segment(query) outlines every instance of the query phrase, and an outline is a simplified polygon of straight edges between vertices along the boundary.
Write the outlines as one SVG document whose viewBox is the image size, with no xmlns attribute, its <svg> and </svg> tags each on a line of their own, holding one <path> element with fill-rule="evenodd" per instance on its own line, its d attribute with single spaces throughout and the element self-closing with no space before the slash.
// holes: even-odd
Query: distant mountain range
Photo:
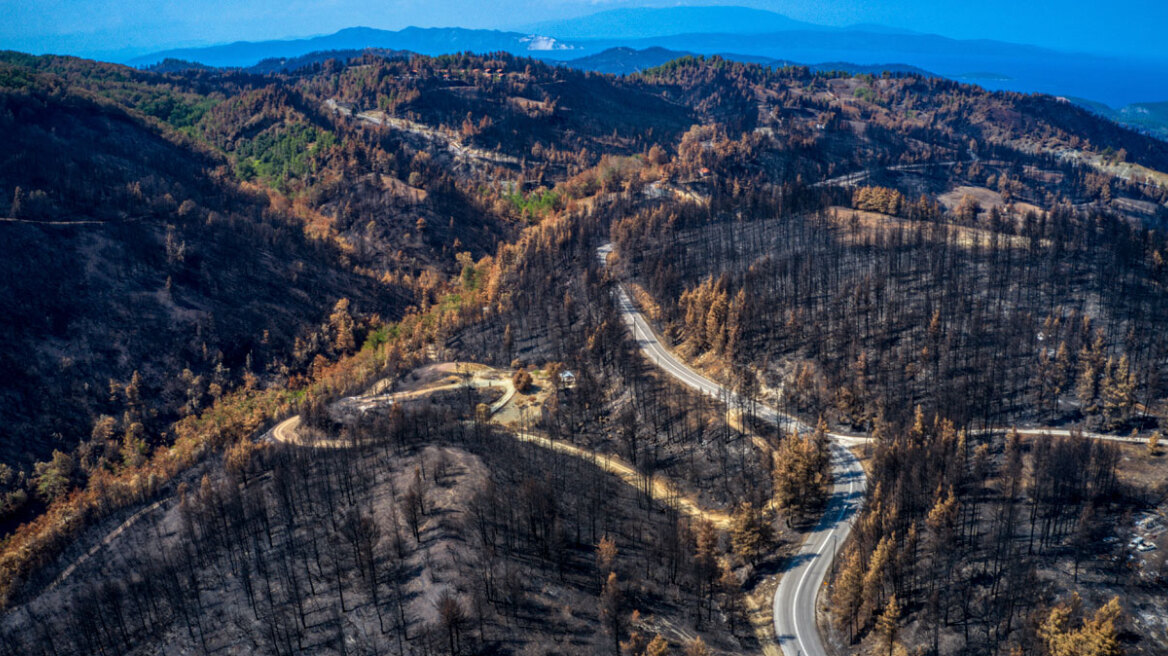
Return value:
<svg viewBox="0 0 1168 656">
<path fill-rule="evenodd" d="M 250 67 L 265 59 L 291 58 L 322 51 L 361 50 L 371 48 L 399 50 L 431 55 L 461 52 L 487 53 L 501 51 L 530 56 L 551 57 L 554 53 L 563 52 L 568 58 L 581 51 L 575 46 L 562 43 L 551 37 L 510 32 L 456 28 L 427 28 L 409 27 L 395 32 L 365 27 L 346 28 L 330 35 L 299 39 L 233 43 L 206 47 L 174 49 L 134 58 L 124 63 L 135 66 L 149 66 L 168 58 L 218 67 Z"/>
<path fill-rule="evenodd" d="M 774 12 L 744 7 L 722 6 L 696 7 L 643 8 L 626 8 L 610 10 L 572 19 L 541 22 L 521 27 L 521 31 L 553 35 L 563 39 L 588 40 L 639 39 L 681 34 L 708 33 L 747 34 L 803 30 L 832 29 L 796 20 Z"/>
<path fill-rule="evenodd" d="M 860 25 L 838 28 L 800 22 L 773 12 L 737 7 L 676 7 L 656 9 L 616 9 L 573 19 L 525 25 L 522 31 L 411 27 L 395 31 L 359 27 L 342 30 L 334 34 L 301 39 L 234 43 L 209 47 L 168 50 L 124 62 L 145 67 L 169 58 L 220 67 L 250 67 L 265 59 L 285 60 L 320 51 L 376 48 L 432 55 L 468 51 L 483 53 L 502 51 L 606 72 L 629 73 L 660 62 L 669 53 L 721 54 L 737 60 L 770 63 L 800 62 L 818 68 L 924 71 L 958 80 L 973 82 L 990 89 L 1048 93 L 1057 96 L 1083 98 L 1112 107 L 1168 98 L 1168 63 L 1059 52 L 1032 46 L 988 40 L 961 40 L 873 25 Z"/>
<path fill-rule="evenodd" d="M 543 22 L 522 26 L 518 31 L 552 35 L 562 39 L 588 40 L 639 39 L 686 34 L 767 34 L 792 31 L 855 32 L 909 35 L 918 33 L 909 30 L 874 24 L 859 24 L 842 27 L 827 26 L 796 20 L 774 12 L 752 8 L 731 6 L 684 6 L 661 8 L 625 8 L 609 10 L 571 19 Z"/>
</svg>

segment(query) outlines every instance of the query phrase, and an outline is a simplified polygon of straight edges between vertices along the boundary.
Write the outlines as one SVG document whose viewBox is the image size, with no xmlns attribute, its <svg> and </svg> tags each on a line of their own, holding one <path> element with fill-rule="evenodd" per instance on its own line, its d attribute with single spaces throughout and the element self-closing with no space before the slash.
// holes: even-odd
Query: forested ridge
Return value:
<svg viewBox="0 0 1168 656">
<path fill-rule="evenodd" d="M 1158 653 L 1167 545 L 1146 517 L 1164 518 L 1166 468 L 1157 442 L 1168 410 L 1164 324 L 1168 147 L 1050 97 L 1000 93 L 911 75 L 840 75 L 688 57 L 627 78 L 584 73 L 502 54 L 429 57 L 367 51 L 262 73 L 172 66 L 150 72 L 70 58 L 0 55 L 0 229 L 5 232 L 0 407 L 0 593 L 4 649 L 11 653 L 150 653 L 165 644 L 196 652 L 692 654 L 773 650 L 769 593 L 830 495 L 829 430 L 860 435 L 869 492 L 821 597 L 826 638 L 840 653 L 1063 654 Z M 740 394 L 738 406 L 694 393 L 641 357 L 612 300 L 622 283 L 678 356 Z M 476 362 L 510 373 L 513 401 L 472 386 L 415 400 L 387 396 L 443 362 Z M 760 402 L 819 427 L 800 437 L 750 418 Z M 294 414 L 314 448 L 274 438 L 268 428 Z M 572 454 L 617 460 L 637 475 L 630 481 Z M 656 494 L 654 480 L 677 492 L 711 524 Z M 1091 440 L 1083 432 L 1138 437 L 1140 445 Z M 603 268 L 594 249 L 611 239 L 616 253 Z M 1037 437 L 1036 426 L 1068 430 L 1069 437 Z M 572 447 L 549 451 L 524 434 Z"/>
</svg>

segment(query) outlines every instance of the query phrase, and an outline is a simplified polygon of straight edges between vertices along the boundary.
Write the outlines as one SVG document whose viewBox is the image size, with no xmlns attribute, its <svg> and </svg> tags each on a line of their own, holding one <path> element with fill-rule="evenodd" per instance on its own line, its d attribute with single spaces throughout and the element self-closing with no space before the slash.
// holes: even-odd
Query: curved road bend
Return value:
<svg viewBox="0 0 1168 656">
<path fill-rule="evenodd" d="M 862 466 L 846 447 L 860 440 L 851 436 L 829 433 L 832 439 L 833 489 L 823 516 L 809 535 L 783 575 L 774 597 L 773 612 L 776 638 L 786 656 L 828 656 L 818 631 L 816 620 L 816 599 L 836 552 L 850 533 L 852 521 L 862 500 L 866 481 Z M 679 361 L 665 348 L 632 302 L 624 286 L 618 283 L 616 287 L 616 300 L 623 319 L 643 352 L 652 362 L 687 386 L 704 394 L 736 404 L 740 398 L 733 391 L 701 375 Z M 796 418 L 764 405 L 757 405 L 757 416 L 773 423 L 782 421 L 799 432 L 808 432 L 812 428 Z M 596 253 L 604 265 L 613 249 L 610 243 L 600 247 Z"/>
<path fill-rule="evenodd" d="M 357 398 L 377 402 L 392 403 L 397 399 L 431 394 L 438 391 L 460 389 L 466 385 L 477 388 L 503 387 L 504 395 L 489 406 L 488 411 L 491 416 L 496 414 L 511 401 L 517 391 L 511 379 L 506 377 L 497 380 L 489 379 L 472 378 L 467 381 L 425 389 L 418 392 L 383 393 L 377 392 L 364 394 Z M 302 420 L 299 415 L 293 415 L 278 423 L 269 431 L 260 437 L 261 441 L 297 444 L 304 446 L 297 434 Z M 311 446 L 326 448 L 338 448 L 352 446 L 350 442 L 328 439 L 312 441 Z M 373 389 L 378 390 L 381 385 L 380 381 Z"/>
</svg>

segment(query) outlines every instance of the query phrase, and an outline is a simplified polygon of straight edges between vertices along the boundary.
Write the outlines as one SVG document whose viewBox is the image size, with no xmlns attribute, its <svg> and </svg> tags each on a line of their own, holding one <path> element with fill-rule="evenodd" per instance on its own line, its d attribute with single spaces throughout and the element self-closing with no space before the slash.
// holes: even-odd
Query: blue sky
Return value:
<svg viewBox="0 0 1168 656">
<path fill-rule="evenodd" d="M 773 0 L 703 1 L 680 3 L 616 0 L 236 0 L 0 0 L 0 48 L 99 56 L 127 50 L 145 52 L 169 47 L 324 34 L 357 24 L 393 30 L 408 26 L 456 26 L 506 29 L 541 20 L 579 15 L 616 7 L 679 4 L 737 4 L 772 10 L 800 20 L 830 25 L 874 23 L 961 38 L 987 38 L 1039 45 L 1063 50 L 1132 56 L 1168 60 L 1168 42 L 1162 33 L 1168 24 L 1168 0 L 1130 0 L 1121 4 L 1089 0 Z"/>
</svg>

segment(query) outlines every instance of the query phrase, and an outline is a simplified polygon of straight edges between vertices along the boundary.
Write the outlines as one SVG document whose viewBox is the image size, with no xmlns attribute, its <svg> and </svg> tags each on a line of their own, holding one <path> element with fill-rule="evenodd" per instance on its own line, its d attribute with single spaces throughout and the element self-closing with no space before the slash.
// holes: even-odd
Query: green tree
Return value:
<svg viewBox="0 0 1168 656">
<path fill-rule="evenodd" d="M 65 494 L 72 487 L 75 470 L 75 462 L 69 454 L 54 449 L 51 459 L 47 462 L 40 462 L 35 465 L 33 479 L 37 492 L 45 499 L 51 502 Z"/>
<path fill-rule="evenodd" d="M 456 255 L 456 259 L 460 267 L 460 279 L 463 289 L 467 291 L 474 291 L 477 287 L 477 272 L 470 252 L 461 252 Z"/>
<path fill-rule="evenodd" d="M 124 465 L 128 467 L 136 467 L 142 464 L 148 451 L 148 446 L 145 440 L 145 429 L 143 423 L 131 420 L 131 414 L 127 412 L 123 422 L 125 429 L 121 446 L 121 453 Z"/>
</svg>

